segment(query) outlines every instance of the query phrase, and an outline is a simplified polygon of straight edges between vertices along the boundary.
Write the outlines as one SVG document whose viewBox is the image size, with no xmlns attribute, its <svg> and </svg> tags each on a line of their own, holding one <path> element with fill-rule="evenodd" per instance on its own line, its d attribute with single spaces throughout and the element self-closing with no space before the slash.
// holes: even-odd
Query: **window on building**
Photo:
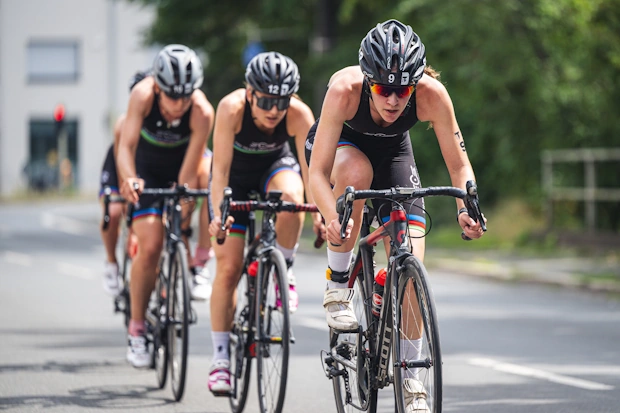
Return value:
<svg viewBox="0 0 620 413">
<path fill-rule="evenodd" d="M 79 75 L 79 46 L 77 41 L 32 41 L 28 44 L 27 59 L 28 81 L 32 83 L 56 83 L 77 82 Z"/>
</svg>

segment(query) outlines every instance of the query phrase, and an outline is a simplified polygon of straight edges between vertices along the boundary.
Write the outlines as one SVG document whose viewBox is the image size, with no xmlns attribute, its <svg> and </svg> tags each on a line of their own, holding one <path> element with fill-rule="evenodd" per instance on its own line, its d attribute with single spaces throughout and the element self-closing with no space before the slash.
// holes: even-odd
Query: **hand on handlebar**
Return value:
<svg viewBox="0 0 620 413">
<path fill-rule="evenodd" d="M 464 212 L 458 215 L 458 222 L 461 227 L 463 231 L 463 235 L 471 239 L 477 239 L 481 237 L 484 233 L 481 223 L 475 221 L 469 216 L 467 212 Z M 483 214 L 485 226 L 487 221 Z"/>
<path fill-rule="evenodd" d="M 354 222 L 353 219 L 349 218 L 346 226 L 345 233 L 345 237 L 341 239 L 341 230 L 342 226 L 340 223 L 338 218 L 331 220 L 327 227 L 326 232 L 327 236 L 326 237 L 328 241 L 331 245 L 336 247 L 340 246 L 348 240 L 350 239 L 353 226 Z"/>
<path fill-rule="evenodd" d="M 143 179 L 137 178 L 128 178 L 124 180 L 120 188 L 121 196 L 130 203 L 134 204 L 138 202 L 140 194 L 144 188 L 145 183 Z"/>
<path fill-rule="evenodd" d="M 324 242 L 326 238 L 326 229 L 325 222 L 321 214 L 317 212 L 312 214 L 313 218 L 313 232 L 315 233 L 316 237 L 314 244 L 314 248 L 320 248 Z"/>
<path fill-rule="evenodd" d="M 215 216 L 209 224 L 209 231 L 210 235 L 214 237 L 218 240 L 218 244 L 222 244 L 224 240 L 228 234 L 231 227 L 234 222 L 234 218 L 232 216 L 228 216 L 226 223 L 222 226 L 221 216 Z"/>
</svg>

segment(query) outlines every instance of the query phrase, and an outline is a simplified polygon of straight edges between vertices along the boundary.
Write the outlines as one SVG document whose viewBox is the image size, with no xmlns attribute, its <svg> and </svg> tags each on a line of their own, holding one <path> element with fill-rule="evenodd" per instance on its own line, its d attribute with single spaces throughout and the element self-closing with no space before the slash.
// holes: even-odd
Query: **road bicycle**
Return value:
<svg viewBox="0 0 620 413">
<path fill-rule="evenodd" d="M 221 207 L 222 223 L 226 222 L 229 212 L 244 211 L 249 213 L 250 221 L 247 232 L 247 244 L 241 277 L 238 283 L 236 297 L 236 306 L 232 330 L 230 334 L 231 380 L 232 392 L 219 395 L 229 397 L 231 409 L 235 413 L 239 413 L 243 411 L 248 395 L 252 361 L 255 357 L 257 361 L 257 376 L 260 411 L 264 413 L 282 413 L 287 383 L 289 352 L 289 344 L 295 340 L 290 327 L 289 313 L 287 265 L 281 252 L 275 247 L 276 241 L 275 222 L 277 213 L 282 211 L 295 212 L 319 212 L 315 204 L 297 204 L 281 200 L 282 191 L 271 191 L 267 193 L 265 202 L 255 199 L 247 201 L 232 201 L 232 190 L 226 187 Z M 263 211 L 261 229 L 255 236 L 255 218 L 254 211 Z M 223 243 L 225 239 L 218 239 L 218 243 Z M 223 224 L 222 231 L 227 230 Z M 314 244 L 320 246 L 319 242 Z"/>
<path fill-rule="evenodd" d="M 331 379 L 338 412 L 343 413 L 355 410 L 377 412 L 377 391 L 393 383 L 395 398 L 395 412 L 405 413 L 406 406 L 404 384 L 426 394 L 426 403 L 431 413 L 442 413 L 442 364 L 438 323 L 433 294 L 429 284 L 427 271 L 421 261 L 410 252 L 407 212 L 401 202 L 422 197 L 435 196 L 448 196 L 463 199 L 470 217 L 480 223 L 485 232 L 484 219 L 479 207 L 477 187 L 474 181 L 467 181 L 466 190 L 453 187 L 408 188 L 396 187 L 384 190 L 356 190 L 352 187 L 347 187 L 345 193 L 336 201 L 341 223 L 347 223 L 351 215 L 354 200 L 369 199 L 382 199 L 391 201 L 390 219 L 374 231 L 370 232 L 371 219 L 368 206 L 364 206 L 358 251 L 349 273 L 349 287 L 354 289 L 353 307 L 359 324 L 357 331 L 341 331 L 330 329 L 330 350 L 324 353 L 322 359 L 327 377 Z M 390 243 L 387 273 L 379 316 L 373 315 L 372 310 L 374 275 L 374 255 L 377 242 L 388 237 Z M 345 238 L 346 225 L 342 226 L 341 238 Z M 414 351 L 417 345 L 422 351 Z M 469 239 L 462 234 L 463 239 Z"/>
<path fill-rule="evenodd" d="M 183 218 L 181 202 L 185 200 L 209 196 L 209 190 L 189 189 L 185 186 L 176 186 L 172 188 L 144 188 L 140 194 L 154 195 L 163 202 L 164 243 L 160 260 L 155 288 L 146 313 L 147 328 L 153 348 L 153 365 L 156 371 L 159 388 L 163 388 L 166 384 L 168 369 L 170 369 L 171 385 L 175 400 L 179 401 L 183 395 L 186 381 L 189 338 L 189 325 L 197 322 L 197 317 L 190 304 L 190 272 L 188 264 L 188 250 L 183 238 L 182 224 Z"/>
</svg>

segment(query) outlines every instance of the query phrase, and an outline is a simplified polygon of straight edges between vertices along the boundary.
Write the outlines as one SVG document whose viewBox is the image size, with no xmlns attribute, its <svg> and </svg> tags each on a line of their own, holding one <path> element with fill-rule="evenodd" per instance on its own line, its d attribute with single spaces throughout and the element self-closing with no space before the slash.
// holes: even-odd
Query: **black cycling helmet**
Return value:
<svg viewBox="0 0 620 413">
<path fill-rule="evenodd" d="M 426 65 L 425 48 L 417 34 L 413 31 L 411 27 L 393 19 L 379 24 L 368 33 L 361 43 L 359 54 L 359 61 L 361 69 L 366 77 L 380 84 L 415 85 L 422 76 Z"/>
<path fill-rule="evenodd" d="M 193 50 L 183 45 L 176 44 L 172 44 L 163 48 L 156 57 L 153 66 L 153 74 L 156 82 L 162 91 L 168 95 L 174 97 L 186 97 L 191 95 L 195 89 L 199 89 L 203 82 L 203 70 L 201 62 Z"/>
<path fill-rule="evenodd" d="M 248 63 L 245 75 L 246 82 L 253 88 L 258 91 L 266 94 L 284 96 L 289 96 L 296 92 L 299 88 L 300 76 L 298 68 L 292 59 L 277 52 L 265 52 L 257 55 Z"/>
</svg>

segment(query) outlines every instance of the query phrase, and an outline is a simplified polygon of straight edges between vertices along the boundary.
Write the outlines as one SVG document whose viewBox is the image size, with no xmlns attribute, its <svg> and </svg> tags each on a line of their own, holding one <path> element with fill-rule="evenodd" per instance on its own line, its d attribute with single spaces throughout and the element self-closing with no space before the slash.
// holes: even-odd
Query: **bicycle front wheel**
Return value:
<svg viewBox="0 0 620 413">
<path fill-rule="evenodd" d="M 281 252 L 274 249 L 262 266 L 257 282 L 256 349 L 258 380 L 258 390 L 260 410 L 264 413 L 281 413 L 284 401 L 287 381 L 290 338 L 290 328 L 288 294 L 287 267 Z"/>
<path fill-rule="evenodd" d="M 231 329 L 229 346 L 231 366 L 231 381 L 232 391 L 229 400 L 231 408 L 233 413 L 241 413 L 244 408 L 248 394 L 252 359 L 253 339 L 252 332 L 253 320 L 251 319 L 250 298 L 252 294 L 250 290 L 255 287 L 249 283 L 255 281 L 255 277 L 250 278 L 247 274 L 247 266 L 237 286 L 237 298 L 232 330 Z"/>
<path fill-rule="evenodd" d="M 409 256 L 404 262 L 404 268 L 399 278 L 396 304 L 397 313 L 395 319 L 395 339 L 392 343 L 392 351 L 394 363 L 394 380 L 397 412 L 405 412 L 406 405 L 412 403 L 422 410 L 425 404 L 431 413 L 442 413 L 442 365 L 437 317 L 432 292 L 427 282 L 428 274 L 422 263 L 415 256 Z"/>
<path fill-rule="evenodd" d="M 171 258 L 169 278 L 168 307 L 168 336 L 169 364 L 173 394 L 176 401 L 180 400 L 183 395 L 186 377 L 189 335 L 189 326 L 191 314 L 188 278 L 187 251 L 185 245 L 181 242 L 177 242 L 174 254 Z"/>
<path fill-rule="evenodd" d="M 155 296 L 154 305 L 149 309 L 153 317 L 153 322 L 149 324 L 152 331 L 153 353 L 153 364 L 155 368 L 157 376 L 158 386 L 161 390 L 165 386 L 167 378 L 168 368 L 168 344 L 167 330 L 165 322 L 167 309 L 167 303 L 166 299 L 168 291 L 166 277 L 160 262 L 158 277 L 153 295 Z"/>
<path fill-rule="evenodd" d="M 362 274 L 359 273 L 353 286 L 354 294 L 352 305 L 362 333 L 347 333 L 337 334 L 330 330 L 330 348 L 346 361 L 348 365 L 338 362 L 334 364 L 337 370 L 342 371 L 342 375 L 331 377 L 336 405 L 338 413 L 348 413 L 361 410 L 375 413 L 377 408 L 377 389 L 372 389 L 372 379 L 377 375 L 372 371 L 370 355 L 370 344 L 369 339 L 373 339 L 372 334 L 366 334 L 372 321 L 372 316 L 369 306 L 372 300 L 366 295 Z"/>
</svg>

